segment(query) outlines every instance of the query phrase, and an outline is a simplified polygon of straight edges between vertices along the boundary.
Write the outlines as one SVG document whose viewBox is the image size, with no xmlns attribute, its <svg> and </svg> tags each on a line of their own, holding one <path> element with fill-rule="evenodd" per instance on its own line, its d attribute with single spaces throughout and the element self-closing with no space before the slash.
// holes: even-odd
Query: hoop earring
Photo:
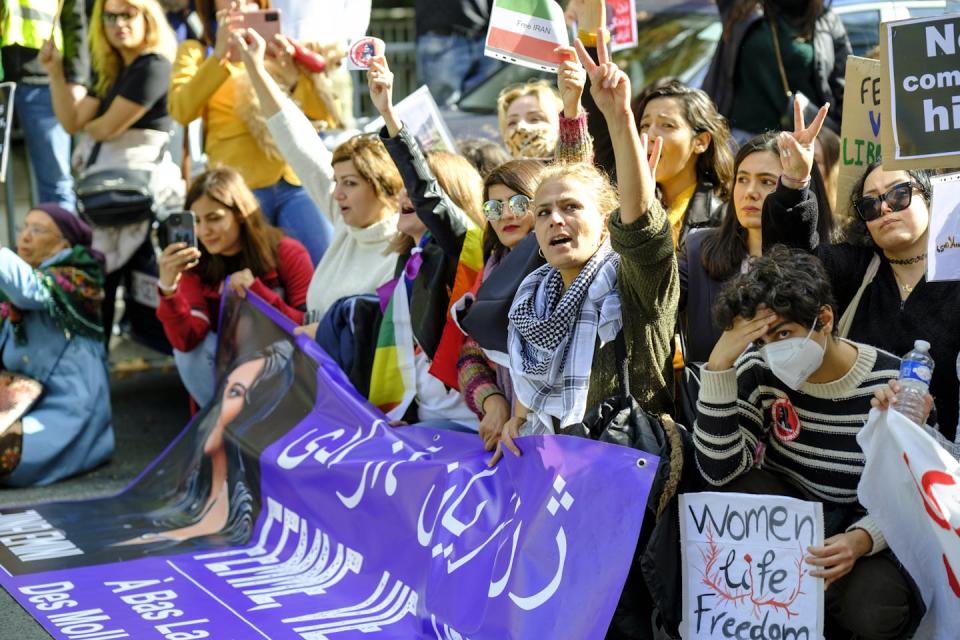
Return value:
<svg viewBox="0 0 960 640">
<path fill-rule="evenodd" d="M 545 256 L 542 250 L 542 248 L 538 248 L 538 253 L 541 258 L 545 259 Z"/>
</svg>

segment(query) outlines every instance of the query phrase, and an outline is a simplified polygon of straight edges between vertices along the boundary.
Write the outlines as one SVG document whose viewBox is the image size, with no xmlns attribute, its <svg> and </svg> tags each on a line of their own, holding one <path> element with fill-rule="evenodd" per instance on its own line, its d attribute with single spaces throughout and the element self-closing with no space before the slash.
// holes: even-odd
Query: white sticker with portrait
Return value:
<svg viewBox="0 0 960 640">
<path fill-rule="evenodd" d="M 931 180 L 933 191 L 927 253 L 927 281 L 943 281 L 960 280 L 960 172 L 936 177 Z M 918 197 L 915 191 L 913 197 Z"/>
</svg>

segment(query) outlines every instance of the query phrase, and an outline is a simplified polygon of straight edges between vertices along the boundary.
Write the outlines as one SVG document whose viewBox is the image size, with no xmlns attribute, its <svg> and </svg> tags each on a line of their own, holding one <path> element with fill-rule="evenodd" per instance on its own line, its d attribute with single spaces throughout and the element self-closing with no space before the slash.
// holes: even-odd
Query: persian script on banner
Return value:
<svg viewBox="0 0 960 640">
<path fill-rule="evenodd" d="M 485 45 L 485 55 L 518 65 L 555 73 L 563 59 L 553 51 L 558 46 L 570 44 L 562 9 L 554 0 L 496 0 L 492 9 Z"/>
<path fill-rule="evenodd" d="M 882 532 L 891 549 L 919 587 L 927 610 L 913 637 L 926 640 L 956 640 L 960 626 L 960 463 L 931 436 L 897 412 L 872 410 L 868 422 L 856 437 L 865 455 L 865 465 L 858 489 L 858 497 Z"/>
<path fill-rule="evenodd" d="M 931 180 L 933 191 L 930 225 L 928 235 L 927 268 L 927 281 L 936 281 L 960 280 L 960 172 L 944 176 L 938 176 Z"/>
<path fill-rule="evenodd" d="M 478 436 L 414 426 L 395 428 L 353 389 L 338 366 L 306 336 L 292 336 L 292 323 L 251 293 L 244 300 L 225 295 L 218 335 L 218 395 L 153 463 L 119 495 L 87 501 L 0 508 L 0 584 L 57 640 L 160 639 L 408 640 L 412 639 L 599 638 L 605 634 L 630 567 L 657 459 L 632 449 L 563 436 L 520 438 L 523 457 L 509 456 L 491 469 Z"/>
<path fill-rule="evenodd" d="M 778 496 L 704 492 L 680 495 L 681 544 L 683 563 L 683 618 L 680 635 L 686 640 L 727 640 L 731 638 L 789 638 L 819 640 L 823 637 L 823 580 L 811 576 L 806 560 L 808 546 L 824 544 L 822 504 Z"/>
</svg>

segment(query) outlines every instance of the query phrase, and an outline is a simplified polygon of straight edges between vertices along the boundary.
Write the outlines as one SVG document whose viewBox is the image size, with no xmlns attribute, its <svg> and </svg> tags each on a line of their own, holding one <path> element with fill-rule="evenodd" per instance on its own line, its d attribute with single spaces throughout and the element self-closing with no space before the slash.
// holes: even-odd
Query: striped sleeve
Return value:
<svg viewBox="0 0 960 640">
<path fill-rule="evenodd" d="M 759 363 L 759 357 L 754 354 L 749 354 L 740 359 L 736 367 L 723 371 L 710 371 L 705 368 L 701 370 L 701 386 L 697 404 L 697 419 L 694 429 L 696 459 L 702 474 L 707 481 L 716 486 L 722 486 L 749 471 L 757 444 L 763 437 L 763 415 L 758 396 L 755 392 L 758 385 L 754 369 Z"/>
<path fill-rule="evenodd" d="M 581 162 L 589 164 L 593 164 L 593 140 L 588 130 L 588 113 L 584 109 L 577 118 L 566 118 L 561 112 L 559 123 L 559 137 L 557 146 L 555 150 L 555 160 L 559 163 L 574 163 Z"/>
<path fill-rule="evenodd" d="M 503 395 L 502 391 L 497 384 L 496 374 L 490 365 L 478 343 L 473 338 L 467 337 L 462 346 L 457 365 L 461 393 L 468 407 L 479 418 L 483 418 L 483 408 L 485 400 L 492 395 Z"/>
</svg>

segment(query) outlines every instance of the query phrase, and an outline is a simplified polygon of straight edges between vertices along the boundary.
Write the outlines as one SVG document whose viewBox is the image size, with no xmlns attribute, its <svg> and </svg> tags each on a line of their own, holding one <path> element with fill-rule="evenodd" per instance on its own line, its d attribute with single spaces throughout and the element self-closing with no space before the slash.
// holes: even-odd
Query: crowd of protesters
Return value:
<svg viewBox="0 0 960 640">
<path fill-rule="evenodd" d="M 960 285 L 925 280 L 932 188 L 928 171 L 866 167 L 848 203 L 837 202 L 838 140 L 849 42 L 841 22 L 820 0 L 719 0 L 724 35 L 701 90 L 670 79 L 637 88 L 609 56 L 594 1 L 570 0 L 581 38 L 565 49 L 555 84 L 540 80 L 505 89 L 495 104 L 502 141 L 473 144 L 461 154 L 423 149 L 397 113 L 389 56 L 375 55 L 365 76 L 369 98 L 385 122 L 378 134 L 348 137 L 330 151 L 317 132 L 351 124 L 350 78 L 340 64 L 345 39 L 364 34 L 370 3 L 326 2 L 325 33 L 313 33 L 307 3 L 285 2 L 297 27 L 268 41 L 243 25 L 243 13 L 271 7 L 270 1 L 203 0 L 172 8 L 151 0 L 95 0 L 89 18 L 81 1 L 37 8 L 59 18 L 52 37 L 37 42 L 29 32 L 4 34 L 3 71 L 21 84 L 16 100 L 42 202 L 28 213 L 13 250 L 0 249 L 3 368 L 43 382 L 42 399 L 0 436 L 0 482 L 11 486 L 44 485 L 100 465 L 113 451 L 105 344 L 113 326 L 113 295 L 125 266 L 138 251 L 157 264 L 157 314 L 183 382 L 198 408 L 215 401 L 216 322 L 224 289 L 257 295 L 293 321 L 340 363 L 352 384 L 398 426 L 414 424 L 478 434 L 493 463 L 508 451 L 521 456 L 524 434 L 575 434 L 602 401 L 618 394 L 624 370 L 638 408 L 675 426 L 674 443 L 695 459 L 685 485 L 794 496 L 824 503 L 826 541 L 811 551 L 813 574 L 826 580 L 827 637 L 904 638 L 924 613 L 916 588 L 856 495 L 864 460 L 855 437 L 872 405 L 886 407 L 895 395 L 899 359 L 919 339 L 928 340 L 935 363 L 926 429 L 949 448 L 957 437 L 960 335 L 950 327 L 960 311 Z M 179 241 L 155 248 L 148 216 L 112 226 L 93 214 L 78 218 L 69 165 L 70 134 L 80 134 L 78 169 L 148 166 L 164 180 L 154 200 L 183 198 L 196 219 L 197 247 Z M 430 2 L 417 2 L 418 71 L 441 105 L 452 105 L 496 66 L 481 54 L 489 1 Z M 641 588 L 611 625 L 610 638 L 652 638 L 651 613 L 668 629 L 680 603 L 657 601 Z M 201 118 L 209 169 L 196 176 L 170 169 L 170 129 Z M 328 59 L 325 71 L 308 68 L 295 54 L 302 42 Z M 380 350 L 399 321 L 413 328 L 409 341 Z M 775 408 L 786 400 L 799 419 L 786 425 Z M 475 246 L 483 262 L 467 264 Z"/>
</svg>

